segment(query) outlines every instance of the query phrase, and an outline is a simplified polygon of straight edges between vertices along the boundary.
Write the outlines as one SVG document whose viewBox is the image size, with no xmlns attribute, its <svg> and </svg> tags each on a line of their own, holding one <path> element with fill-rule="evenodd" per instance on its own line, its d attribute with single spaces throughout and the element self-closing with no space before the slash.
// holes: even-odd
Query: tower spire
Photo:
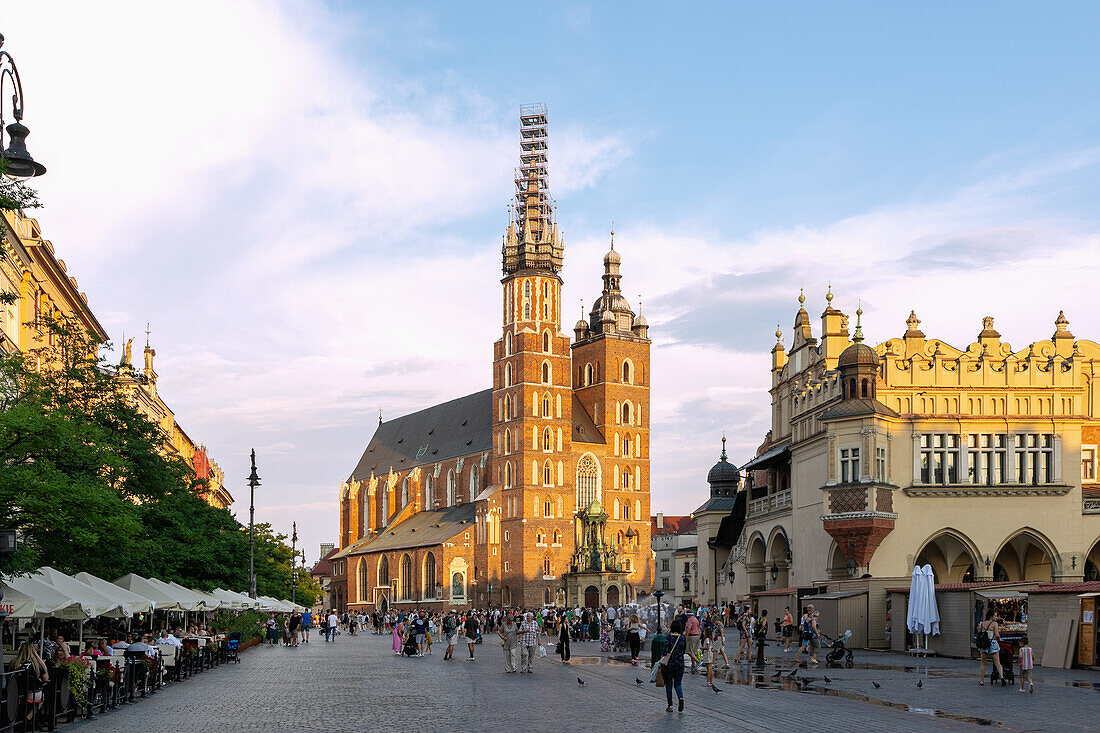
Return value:
<svg viewBox="0 0 1100 733">
<path fill-rule="evenodd" d="M 861 328 L 861 316 L 863 312 L 861 308 L 861 301 L 857 301 L 857 322 L 855 331 L 852 339 L 854 343 L 862 343 L 863 339 L 864 339 Z"/>
<path fill-rule="evenodd" d="M 508 241 L 505 246 L 503 268 L 505 275 L 520 270 L 541 270 L 558 273 L 562 266 L 563 250 L 556 227 L 556 211 L 549 191 L 547 154 L 548 144 L 548 117 L 546 105 L 542 103 L 521 105 L 519 113 L 520 133 L 520 164 L 515 170 L 514 180 L 516 189 L 515 198 L 514 221 L 509 222 L 509 230 L 515 234 L 515 242 Z"/>
<path fill-rule="evenodd" d="M 720 457 L 720 460 L 724 462 L 727 461 L 726 442 L 726 437 L 723 433 L 722 442 L 722 449 Z"/>
</svg>

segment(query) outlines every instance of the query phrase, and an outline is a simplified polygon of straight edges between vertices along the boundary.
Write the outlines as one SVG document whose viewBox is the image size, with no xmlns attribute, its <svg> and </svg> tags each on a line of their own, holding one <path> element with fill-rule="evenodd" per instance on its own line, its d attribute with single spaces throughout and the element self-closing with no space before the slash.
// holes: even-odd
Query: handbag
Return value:
<svg viewBox="0 0 1100 733">
<path fill-rule="evenodd" d="M 545 645 L 539 645 L 539 650 L 538 654 L 540 658 L 545 657 L 547 654 L 546 650 Z"/>
<path fill-rule="evenodd" d="M 655 685 L 659 687 L 665 687 L 665 682 L 663 672 L 664 664 L 660 664 L 655 668 L 657 669 L 654 681 Z"/>
<path fill-rule="evenodd" d="M 562 642 L 559 641 L 556 646 L 555 650 L 555 654 L 559 654 L 558 655 L 562 654 Z"/>
</svg>

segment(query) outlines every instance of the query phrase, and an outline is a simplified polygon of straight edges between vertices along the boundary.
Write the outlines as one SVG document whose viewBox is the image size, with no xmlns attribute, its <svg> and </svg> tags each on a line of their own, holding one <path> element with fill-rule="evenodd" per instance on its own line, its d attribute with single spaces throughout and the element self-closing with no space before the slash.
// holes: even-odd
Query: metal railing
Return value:
<svg viewBox="0 0 1100 733">
<path fill-rule="evenodd" d="M 760 515 L 790 507 L 792 502 L 790 489 L 772 494 L 753 500 L 749 504 L 748 515 Z"/>
</svg>

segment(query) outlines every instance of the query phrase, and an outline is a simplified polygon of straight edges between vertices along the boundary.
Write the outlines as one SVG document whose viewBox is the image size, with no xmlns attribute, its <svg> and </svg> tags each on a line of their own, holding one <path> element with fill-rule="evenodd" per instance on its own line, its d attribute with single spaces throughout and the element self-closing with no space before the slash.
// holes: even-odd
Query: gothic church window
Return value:
<svg viewBox="0 0 1100 733">
<path fill-rule="evenodd" d="M 576 492 L 577 500 L 576 505 L 579 510 L 587 507 L 594 501 L 599 501 L 598 483 L 599 473 L 598 465 L 591 454 L 585 454 L 578 463 L 577 472 Z"/>
<path fill-rule="evenodd" d="M 547 353 L 551 353 L 551 339 L 549 330 L 543 333 L 543 351 Z"/>
<path fill-rule="evenodd" d="M 424 581 L 425 589 L 425 597 L 434 599 L 436 596 L 436 565 L 434 553 L 429 553 L 426 558 L 425 563 Z"/>
<path fill-rule="evenodd" d="M 551 409 L 551 405 L 550 396 L 548 392 L 543 394 L 543 403 L 542 416 L 548 418 L 552 416 Z"/>
<path fill-rule="evenodd" d="M 480 492 L 480 482 L 479 467 L 475 465 L 471 468 L 469 485 L 471 501 L 475 499 Z"/>
<path fill-rule="evenodd" d="M 512 335 L 510 331 L 506 333 L 505 340 L 505 355 L 510 356 L 512 353 Z"/>
<path fill-rule="evenodd" d="M 512 384 L 512 373 L 511 364 L 506 364 L 504 372 L 504 386 L 509 388 Z"/>
<path fill-rule="evenodd" d="M 544 431 L 543 436 L 543 443 L 542 450 L 548 452 L 553 450 L 554 442 L 553 432 L 551 428 L 547 427 Z"/>
<path fill-rule="evenodd" d="M 594 377 L 593 367 L 591 363 L 587 363 L 584 368 L 584 375 L 583 386 L 590 386 L 593 382 L 593 375 Z"/>
<path fill-rule="evenodd" d="M 628 360 L 624 360 L 622 367 L 622 382 L 628 384 L 632 383 L 632 363 Z"/>
<path fill-rule="evenodd" d="M 425 480 L 425 507 L 431 510 L 434 506 L 434 477 L 430 475 L 426 475 Z"/>
<path fill-rule="evenodd" d="M 456 501 L 456 478 L 454 470 L 449 470 L 447 478 L 447 506 L 454 506 Z"/>
<path fill-rule="evenodd" d="M 553 485 L 553 468 L 551 463 L 548 459 L 543 466 L 543 484 L 549 486 Z"/>
<path fill-rule="evenodd" d="M 402 482 L 401 497 L 401 502 L 400 506 L 403 507 L 407 505 L 408 501 L 409 485 L 409 481 L 407 476 Z"/>
<path fill-rule="evenodd" d="M 544 362 L 542 366 L 542 382 L 545 384 L 550 384 L 552 380 L 552 376 L 551 367 L 549 362 Z"/>
</svg>

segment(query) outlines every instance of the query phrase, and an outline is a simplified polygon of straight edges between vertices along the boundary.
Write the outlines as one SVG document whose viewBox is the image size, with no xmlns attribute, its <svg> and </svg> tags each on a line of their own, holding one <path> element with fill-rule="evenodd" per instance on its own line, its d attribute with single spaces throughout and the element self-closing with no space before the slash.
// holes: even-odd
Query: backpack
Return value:
<svg viewBox="0 0 1100 733">
<path fill-rule="evenodd" d="M 446 635 L 450 635 L 455 632 L 457 627 L 454 618 L 451 616 L 446 616 L 443 621 L 443 630 Z"/>
<path fill-rule="evenodd" d="M 988 651 L 991 647 L 989 634 L 985 630 L 979 629 L 975 634 L 973 639 L 974 645 L 980 652 Z"/>
</svg>

